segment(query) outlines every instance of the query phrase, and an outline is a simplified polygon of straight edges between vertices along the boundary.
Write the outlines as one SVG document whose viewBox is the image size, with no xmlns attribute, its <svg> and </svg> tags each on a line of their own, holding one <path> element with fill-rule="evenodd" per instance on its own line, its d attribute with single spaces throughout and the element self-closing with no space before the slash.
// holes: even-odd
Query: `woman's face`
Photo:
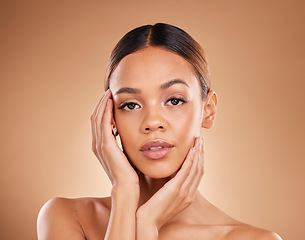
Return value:
<svg viewBox="0 0 305 240">
<path fill-rule="evenodd" d="M 124 152 L 133 165 L 144 174 L 152 178 L 164 178 L 169 176 L 176 172 L 184 161 L 189 149 L 193 146 L 195 137 L 199 137 L 203 115 L 203 109 L 204 103 L 201 98 L 201 89 L 191 64 L 178 55 L 157 47 L 149 47 L 124 57 L 112 74 L 110 82 L 110 88 L 113 94 L 114 108 L 114 117 L 118 132 L 120 136 Z"/>
</svg>

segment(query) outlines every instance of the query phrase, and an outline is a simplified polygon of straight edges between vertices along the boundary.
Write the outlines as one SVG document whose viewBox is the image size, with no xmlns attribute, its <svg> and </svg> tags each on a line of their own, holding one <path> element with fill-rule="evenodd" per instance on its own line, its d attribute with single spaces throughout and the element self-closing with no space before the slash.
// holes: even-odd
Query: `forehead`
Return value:
<svg viewBox="0 0 305 240">
<path fill-rule="evenodd" d="M 174 53 L 158 47 L 149 47 L 128 55 L 122 59 L 112 74 L 109 85 L 111 90 L 114 91 L 121 87 L 131 87 L 138 88 L 148 84 L 152 87 L 156 85 L 160 86 L 165 82 L 172 79 L 181 79 L 187 82 L 189 86 L 195 85 L 196 89 L 199 85 L 193 67 L 190 63 L 180 56 Z"/>
</svg>

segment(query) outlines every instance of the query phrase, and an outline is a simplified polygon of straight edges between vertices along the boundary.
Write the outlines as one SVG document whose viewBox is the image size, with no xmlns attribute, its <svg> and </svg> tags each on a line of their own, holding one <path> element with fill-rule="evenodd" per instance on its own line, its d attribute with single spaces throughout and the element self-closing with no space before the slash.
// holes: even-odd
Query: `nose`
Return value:
<svg viewBox="0 0 305 240">
<path fill-rule="evenodd" d="M 167 125 L 165 120 L 162 116 L 162 114 L 161 112 L 156 110 L 151 109 L 149 110 L 148 110 L 141 125 L 141 131 L 146 134 L 151 132 L 158 131 L 164 132 L 167 128 Z"/>
</svg>

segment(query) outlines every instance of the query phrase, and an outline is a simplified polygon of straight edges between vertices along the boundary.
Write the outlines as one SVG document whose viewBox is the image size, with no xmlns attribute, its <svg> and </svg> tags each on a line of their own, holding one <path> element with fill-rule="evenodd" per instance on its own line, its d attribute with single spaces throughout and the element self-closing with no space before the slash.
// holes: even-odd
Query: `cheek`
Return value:
<svg viewBox="0 0 305 240">
<path fill-rule="evenodd" d="M 136 116 L 128 115 L 130 116 L 126 116 L 126 114 L 123 114 L 116 110 L 115 111 L 114 113 L 115 121 L 118 133 L 119 134 L 123 145 L 130 144 L 132 144 L 132 138 L 131 138 L 135 133 L 135 132 L 137 125 L 137 121 L 135 117 Z"/>
<path fill-rule="evenodd" d="M 185 109 L 183 113 L 179 118 L 177 117 L 174 122 L 174 131 L 176 140 L 179 141 L 180 145 L 179 151 L 182 156 L 186 156 L 190 148 L 194 146 L 194 142 L 195 138 L 200 137 L 201 127 L 201 108 L 197 108 L 199 107 L 195 105 L 192 105 Z"/>
<path fill-rule="evenodd" d="M 201 125 L 201 108 L 198 107 L 197 104 L 190 104 L 184 108 L 178 113 L 174 114 L 171 121 L 172 123 L 172 127 L 177 130 L 174 131 L 176 131 L 183 135 L 196 137 L 200 135 Z"/>
</svg>

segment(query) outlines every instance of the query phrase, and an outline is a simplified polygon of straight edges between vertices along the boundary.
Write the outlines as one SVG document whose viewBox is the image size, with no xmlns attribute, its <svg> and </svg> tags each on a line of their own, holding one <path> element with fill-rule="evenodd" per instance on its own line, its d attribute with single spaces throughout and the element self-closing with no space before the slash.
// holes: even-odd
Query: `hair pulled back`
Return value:
<svg viewBox="0 0 305 240">
<path fill-rule="evenodd" d="M 209 73 L 204 51 L 200 45 L 187 33 L 183 30 L 175 26 L 163 23 L 158 23 L 154 25 L 146 25 L 138 27 L 125 34 L 116 45 L 111 54 L 106 71 L 106 76 L 105 81 L 107 90 L 109 87 L 109 82 L 111 75 L 119 63 L 125 56 L 150 46 L 159 47 L 177 54 L 184 58 L 186 60 L 192 65 L 199 80 L 202 91 L 202 96 L 203 100 L 206 99 L 207 95 L 210 90 L 210 86 Z"/>
</svg>

